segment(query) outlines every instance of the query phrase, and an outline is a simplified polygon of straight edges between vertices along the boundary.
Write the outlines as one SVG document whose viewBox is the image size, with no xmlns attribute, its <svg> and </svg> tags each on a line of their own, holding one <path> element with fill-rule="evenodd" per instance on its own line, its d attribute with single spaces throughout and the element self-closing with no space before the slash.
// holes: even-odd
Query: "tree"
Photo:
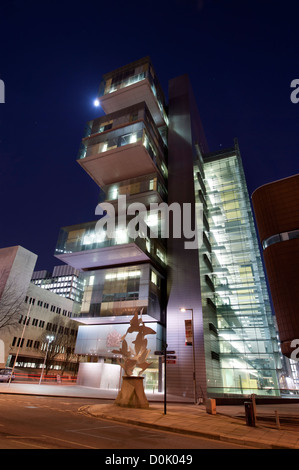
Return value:
<svg viewBox="0 0 299 470">
<path fill-rule="evenodd" d="M 65 319 L 59 316 L 58 322 L 52 325 L 51 331 L 45 331 L 41 337 L 41 341 L 44 346 L 43 351 L 44 355 L 46 355 L 45 372 L 47 374 L 53 364 L 57 361 L 61 367 L 60 372 L 62 375 L 72 363 L 77 362 L 77 356 L 74 352 L 76 337 L 76 335 L 71 335 L 69 331 L 74 330 L 71 320 Z M 50 335 L 53 339 L 49 342 Z"/>
<path fill-rule="evenodd" d="M 27 287 L 20 290 L 20 286 L 15 279 L 9 277 L 8 271 L 2 270 L 0 273 L 0 329 L 8 327 L 12 327 L 16 325 L 19 321 L 20 315 L 25 313 L 26 308 L 24 302 L 27 290 Z"/>
</svg>

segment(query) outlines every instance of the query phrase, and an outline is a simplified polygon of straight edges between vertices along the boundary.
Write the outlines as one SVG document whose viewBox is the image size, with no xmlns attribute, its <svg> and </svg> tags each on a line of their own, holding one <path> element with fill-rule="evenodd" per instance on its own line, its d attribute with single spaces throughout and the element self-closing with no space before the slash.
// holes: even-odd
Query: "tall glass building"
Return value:
<svg viewBox="0 0 299 470">
<path fill-rule="evenodd" d="M 264 273 L 244 174 L 237 142 L 234 148 L 218 153 L 205 155 L 205 178 L 207 194 L 207 206 L 209 214 L 212 271 L 209 276 L 213 284 L 213 300 L 216 307 L 219 356 L 222 383 L 217 388 L 211 383 L 208 389 L 213 393 L 221 391 L 225 393 L 241 393 L 278 394 L 277 371 L 281 366 L 275 326 L 270 305 Z"/>
<path fill-rule="evenodd" d="M 144 372 L 146 393 L 163 393 L 165 372 L 167 367 L 167 393 L 177 397 L 197 400 L 202 397 L 239 396 L 249 393 L 279 395 L 277 372 L 279 368 L 278 346 L 238 144 L 217 154 L 209 152 L 190 83 L 186 74 L 169 81 L 168 104 L 150 60 L 146 57 L 105 75 L 101 84 L 99 100 L 106 115 L 88 122 L 78 155 L 78 162 L 105 193 L 105 203 L 109 203 L 108 217 L 118 216 L 117 230 L 112 238 L 104 225 L 99 228 L 99 216 L 93 221 L 61 228 L 55 256 L 79 271 L 84 284 L 76 351 L 81 356 L 78 383 L 117 391 L 121 378 L 121 370 L 115 353 L 134 313 L 139 311 L 144 322 L 157 332 L 149 337 L 150 358 L 151 366 Z M 166 218 L 164 209 L 172 222 L 175 215 L 171 210 L 175 205 L 181 208 L 182 222 L 187 210 L 191 220 L 188 234 L 182 224 L 181 236 L 177 235 L 177 226 L 170 224 L 167 238 L 162 229 Z M 138 227 L 140 236 L 134 238 L 128 228 L 141 204 L 145 209 L 144 225 Z M 175 351 L 165 364 L 154 352 L 162 349 L 167 342 L 168 350 Z M 187 246 L 197 229 L 199 236 L 196 245 Z"/>
</svg>

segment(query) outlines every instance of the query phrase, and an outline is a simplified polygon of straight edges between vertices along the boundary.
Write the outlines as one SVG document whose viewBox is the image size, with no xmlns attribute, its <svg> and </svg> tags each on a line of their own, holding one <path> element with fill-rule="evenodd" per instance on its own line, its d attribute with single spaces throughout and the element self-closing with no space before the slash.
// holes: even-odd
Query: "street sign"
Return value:
<svg viewBox="0 0 299 470">
<path fill-rule="evenodd" d="M 163 355 L 163 356 L 165 355 L 165 351 L 156 351 L 155 350 L 154 355 Z M 175 351 L 166 351 L 167 356 L 168 355 L 172 355 L 176 353 Z"/>
<path fill-rule="evenodd" d="M 167 351 L 167 349 L 165 349 L 169 346 L 165 343 L 163 344 L 164 350 L 160 351 L 154 351 L 154 355 L 159 356 L 161 357 L 161 361 L 162 365 L 166 359 L 166 363 L 164 369 L 164 413 L 166 416 L 166 397 L 167 393 L 166 392 L 167 388 L 166 384 L 167 376 L 166 372 L 167 368 L 166 365 L 171 364 L 169 365 L 176 364 L 176 352 L 174 351 Z"/>
</svg>

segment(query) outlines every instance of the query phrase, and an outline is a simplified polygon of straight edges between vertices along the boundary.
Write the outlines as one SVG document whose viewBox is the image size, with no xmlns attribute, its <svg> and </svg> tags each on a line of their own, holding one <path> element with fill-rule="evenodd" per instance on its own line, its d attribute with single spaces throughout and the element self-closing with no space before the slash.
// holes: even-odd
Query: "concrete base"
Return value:
<svg viewBox="0 0 299 470">
<path fill-rule="evenodd" d="M 143 377 L 135 376 L 123 376 L 123 379 L 121 389 L 115 401 L 115 405 L 134 408 L 149 408 L 149 404 L 145 395 L 143 384 Z"/>
</svg>

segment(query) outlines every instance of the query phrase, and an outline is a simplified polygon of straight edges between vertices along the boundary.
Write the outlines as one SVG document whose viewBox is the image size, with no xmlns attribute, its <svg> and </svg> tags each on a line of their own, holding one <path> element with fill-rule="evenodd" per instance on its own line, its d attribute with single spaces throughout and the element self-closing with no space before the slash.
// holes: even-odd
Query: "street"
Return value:
<svg viewBox="0 0 299 470">
<path fill-rule="evenodd" d="M 186 435 L 161 431 L 104 420 L 84 415 L 80 408 L 90 404 L 108 403 L 104 400 L 92 399 L 15 395 L 3 394 L 0 398 L 0 449 L 7 449 L 136 449 L 243 449 L 247 447 L 206 439 L 187 436 Z"/>
</svg>

